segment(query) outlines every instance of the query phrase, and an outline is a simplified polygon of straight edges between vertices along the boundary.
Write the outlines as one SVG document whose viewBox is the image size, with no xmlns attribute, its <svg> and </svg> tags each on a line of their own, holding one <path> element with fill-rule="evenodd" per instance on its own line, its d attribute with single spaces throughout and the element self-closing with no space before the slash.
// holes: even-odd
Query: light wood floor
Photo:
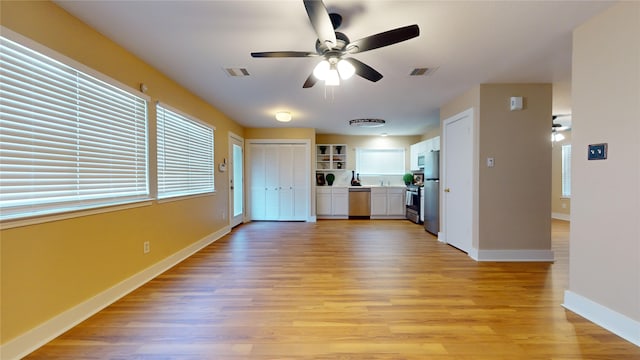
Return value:
<svg viewBox="0 0 640 360">
<path fill-rule="evenodd" d="M 556 263 L 477 263 L 458 250 L 440 243 L 419 226 L 406 221 L 324 220 L 315 223 L 250 223 L 235 229 L 231 233 L 30 355 L 30 359 L 396 359 L 640 359 L 640 349 L 561 307 L 568 282 L 568 223 L 560 221 L 552 223 Z"/>
</svg>

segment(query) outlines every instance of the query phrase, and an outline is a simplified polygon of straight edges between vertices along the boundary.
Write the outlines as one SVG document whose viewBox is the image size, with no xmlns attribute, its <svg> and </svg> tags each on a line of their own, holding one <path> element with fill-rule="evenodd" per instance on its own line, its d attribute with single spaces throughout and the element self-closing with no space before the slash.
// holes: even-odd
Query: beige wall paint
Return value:
<svg viewBox="0 0 640 360">
<path fill-rule="evenodd" d="M 569 290 L 607 308 L 640 322 L 640 66 L 640 2 L 620 2 L 574 30 L 573 45 L 572 94 L 573 110 L 572 150 L 573 181 L 570 268 Z M 588 144 L 608 142 L 608 160 L 587 161 L 586 156 Z M 640 344 L 640 338 L 636 332 L 636 341 Z"/>
<path fill-rule="evenodd" d="M 564 140 L 554 143 L 552 149 L 552 194 L 551 198 L 552 210 L 552 217 L 556 217 L 565 219 L 569 219 L 571 208 L 571 202 L 570 198 L 562 198 L 562 145 L 571 145 L 571 131 L 565 131 L 561 133 L 565 136 Z"/>
<path fill-rule="evenodd" d="M 567 114 L 571 114 L 571 84 L 568 80 L 567 82 L 559 82 L 553 83 L 552 92 L 553 92 L 552 113 L 554 115 Z"/>
<path fill-rule="evenodd" d="M 550 212 L 551 208 L 551 143 L 549 138 L 552 100 L 552 84 L 484 84 L 480 86 L 479 169 L 479 249 L 523 249 L 550 250 L 551 246 Z M 511 96 L 522 96 L 524 101 L 524 109 L 520 111 L 510 111 L 509 105 Z M 495 158 L 495 168 L 486 167 L 486 160 L 489 156 Z"/>
<path fill-rule="evenodd" d="M 550 250 L 551 170 L 551 145 L 549 139 L 552 98 L 552 84 L 484 84 L 473 88 L 441 107 L 441 122 L 469 108 L 474 108 L 475 147 L 477 156 L 474 160 L 474 202 L 473 217 L 475 225 L 472 231 L 472 246 L 479 250 Z M 520 96 L 524 98 L 525 108 L 521 111 L 509 111 L 510 96 Z M 490 169 L 485 165 L 487 157 L 494 157 L 496 166 Z"/>
<path fill-rule="evenodd" d="M 315 129 L 311 128 L 245 128 L 245 139 L 307 139 L 314 143 L 316 135 Z"/>
<path fill-rule="evenodd" d="M 228 198 L 227 173 L 216 172 L 216 194 L 160 204 L 154 201 L 150 206 L 2 230 L 0 235 L 1 273 L 1 344 L 8 341 L 188 246 L 228 225 L 228 219 L 222 219 L 222 213 L 228 211 Z M 152 101 L 159 100 L 217 127 L 215 138 L 215 158 L 217 164 L 228 155 L 228 131 L 244 136 L 244 129 L 223 114 L 111 41 L 48 1 L 29 2 L 1 1 L 0 6 L 0 24 L 133 88 L 145 83 Z M 143 255 L 142 242 L 151 241 L 151 253 Z M 150 114 L 153 120 L 154 112 L 151 105 Z"/>
<path fill-rule="evenodd" d="M 427 140 L 436 137 L 441 136 L 441 129 L 439 126 L 438 128 L 432 129 L 424 133 L 420 138 L 421 142 L 423 140 Z"/>
</svg>

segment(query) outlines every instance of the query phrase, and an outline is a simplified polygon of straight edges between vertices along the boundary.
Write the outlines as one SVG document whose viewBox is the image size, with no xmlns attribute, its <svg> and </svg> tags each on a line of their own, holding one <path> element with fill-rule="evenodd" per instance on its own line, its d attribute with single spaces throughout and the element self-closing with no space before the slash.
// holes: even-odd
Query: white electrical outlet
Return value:
<svg viewBox="0 0 640 360">
<path fill-rule="evenodd" d="M 150 243 L 149 241 L 145 241 L 143 244 L 143 253 L 146 254 L 150 252 Z"/>
</svg>

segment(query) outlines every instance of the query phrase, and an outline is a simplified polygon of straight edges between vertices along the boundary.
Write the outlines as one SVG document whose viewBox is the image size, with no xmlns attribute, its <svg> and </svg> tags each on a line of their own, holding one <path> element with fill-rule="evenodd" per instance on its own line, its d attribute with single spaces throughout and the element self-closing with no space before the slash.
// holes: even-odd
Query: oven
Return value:
<svg viewBox="0 0 640 360">
<path fill-rule="evenodd" d="M 420 197 L 422 188 L 419 186 L 413 184 L 406 187 L 406 210 L 405 214 L 407 219 L 417 224 L 421 223 L 420 222 L 420 214 L 421 210 L 420 201 Z"/>
</svg>

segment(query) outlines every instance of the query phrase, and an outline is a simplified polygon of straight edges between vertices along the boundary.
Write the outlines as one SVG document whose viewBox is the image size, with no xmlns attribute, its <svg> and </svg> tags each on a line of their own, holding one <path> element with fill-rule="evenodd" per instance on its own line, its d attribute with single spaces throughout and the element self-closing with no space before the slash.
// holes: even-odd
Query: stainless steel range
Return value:
<svg viewBox="0 0 640 360">
<path fill-rule="evenodd" d="M 420 201 L 420 195 L 422 190 L 422 186 L 414 185 L 413 184 L 406 187 L 406 195 L 405 199 L 406 203 L 406 210 L 405 214 L 407 219 L 417 224 L 421 223 L 420 222 L 420 214 L 421 210 Z"/>
</svg>

